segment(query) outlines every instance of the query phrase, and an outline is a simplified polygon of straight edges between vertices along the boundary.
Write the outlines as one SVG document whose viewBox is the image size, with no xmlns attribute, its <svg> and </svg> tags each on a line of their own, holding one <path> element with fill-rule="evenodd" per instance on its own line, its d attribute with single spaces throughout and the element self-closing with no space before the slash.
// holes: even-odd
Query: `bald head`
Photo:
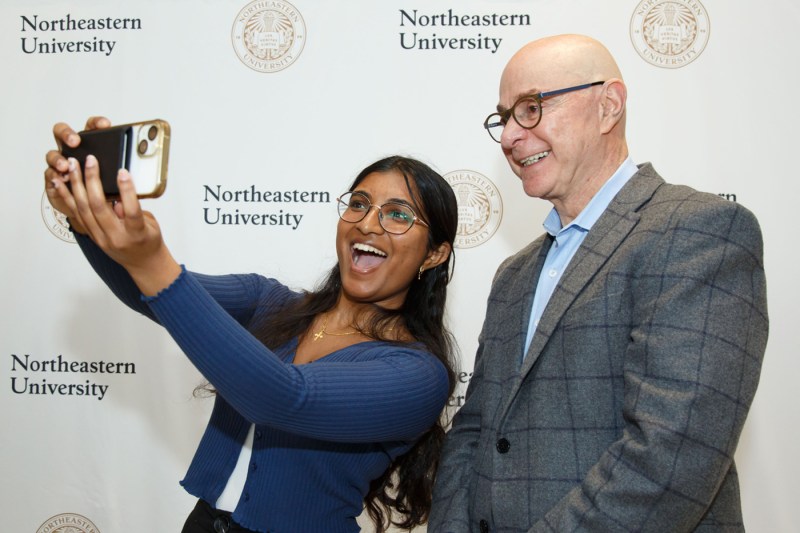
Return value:
<svg viewBox="0 0 800 533">
<path fill-rule="evenodd" d="M 623 79 L 618 67 L 609 51 L 599 42 L 589 37 L 581 35 L 558 35 L 540 39 L 527 44 L 513 56 L 504 70 L 501 85 L 506 78 L 518 75 L 520 71 L 535 74 L 537 78 L 541 78 L 543 83 L 552 80 L 555 85 L 538 87 L 542 90 L 550 90 L 565 86 L 612 79 Z"/>
</svg>

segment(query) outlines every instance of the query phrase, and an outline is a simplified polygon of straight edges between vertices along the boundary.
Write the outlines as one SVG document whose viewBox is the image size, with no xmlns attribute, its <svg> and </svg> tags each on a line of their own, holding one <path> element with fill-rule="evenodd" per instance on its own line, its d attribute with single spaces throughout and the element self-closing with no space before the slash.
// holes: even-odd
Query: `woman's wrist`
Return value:
<svg viewBox="0 0 800 533">
<path fill-rule="evenodd" d="M 126 269 L 144 296 L 154 296 L 171 285 L 180 275 L 182 271 L 180 264 L 176 262 L 167 248 L 163 246 L 160 251 L 150 259 L 146 263 L 134 266 L 126 266 Z"/>
</svg>

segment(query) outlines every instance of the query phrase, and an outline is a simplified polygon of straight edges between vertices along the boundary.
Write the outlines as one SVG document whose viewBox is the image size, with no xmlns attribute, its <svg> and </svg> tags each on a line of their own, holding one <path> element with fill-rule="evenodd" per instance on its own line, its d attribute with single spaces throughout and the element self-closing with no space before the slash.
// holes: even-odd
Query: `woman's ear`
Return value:
<svg viewBox="0 0 800 533">
<path fill-rule="evenodd" d="M 451 251 L 451 246 L 449 242 L 444 242 L 429 252 L 422 266 L 427 270 L 434 268 L 444 262 L 449 258 Z"/>
</svg>

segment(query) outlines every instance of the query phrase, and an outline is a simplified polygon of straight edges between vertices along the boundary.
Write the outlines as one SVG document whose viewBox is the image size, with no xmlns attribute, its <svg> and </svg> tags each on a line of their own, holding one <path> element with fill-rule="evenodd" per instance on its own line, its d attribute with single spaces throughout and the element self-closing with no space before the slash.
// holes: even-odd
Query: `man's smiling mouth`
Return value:
<svg viewBox="0 0 800 533">
<path fill-rule="evenodd" d="M 549 151 L 545 151 L 526 158 L 520 161 L 520 164 L 524 167 L 532 165 L 538 162 L 549 155 L 550 153 Z"/>
</svg>

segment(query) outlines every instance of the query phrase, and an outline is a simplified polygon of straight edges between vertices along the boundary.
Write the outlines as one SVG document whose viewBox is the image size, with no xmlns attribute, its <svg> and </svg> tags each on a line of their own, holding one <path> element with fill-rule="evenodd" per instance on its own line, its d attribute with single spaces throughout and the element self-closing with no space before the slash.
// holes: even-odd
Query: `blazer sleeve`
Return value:
<svg viewBox="0 0 800 533">
<path fill-rule="evenodd" d="M 476 475 L 474 457 L 478 448 L 481 431 L 481 411 L 484 404 L 484 341 L 488 320 L 486 320 L 478 339 L 479 343 L 474 362 L 473 374 L 467 389 L 464 403 L 455 415 L 451 428 L 448 432 L 437 471 L 428 529 L 432 533 L 468 533 L 470 529 L 470 514 L 471 500 L 474 496 L 474 479 Z M 492 282 L 492 293 L 496 290 L 498 281 L 508 264 L 512 262 L 513 257 L 507 259 L 499 266 Z"/>
<path fill-rule="evenodd" d="M 768 322 L 761 233 L 755 217 L 741 206 L 728 202 L 712 202 L 709 206 L 682 217 L 653 242 L 651 258 L 632 281 L 635 322 L 624 358 L 624 429 L 621 438 L 613 443 L 590 469 L 583 481 L 558 502 L 530 531 L 536 532 L 637 530 L 659 532 L 693 530 L 714 501 L 725 478 L 731 475 L 735 449 L 757 386 L 767 338 Z"/>
<path fill-rule="evenodd" d="M 437 470 L 428 529 L 431 533 L 441 532 L 456 533 L 469 531 L 470 527 L 469 514 L 472 479 L 475 474 L 473 464 L 481 429 L 480 422 L 481 395 L 483 378 L 482 363 L 483 342 L 479 339 L 479 347 L 476 355 L 473 374 L 467 389 L 465 402 L 454 417 L 452 426 L 448 433 Z"/>
</svg>

